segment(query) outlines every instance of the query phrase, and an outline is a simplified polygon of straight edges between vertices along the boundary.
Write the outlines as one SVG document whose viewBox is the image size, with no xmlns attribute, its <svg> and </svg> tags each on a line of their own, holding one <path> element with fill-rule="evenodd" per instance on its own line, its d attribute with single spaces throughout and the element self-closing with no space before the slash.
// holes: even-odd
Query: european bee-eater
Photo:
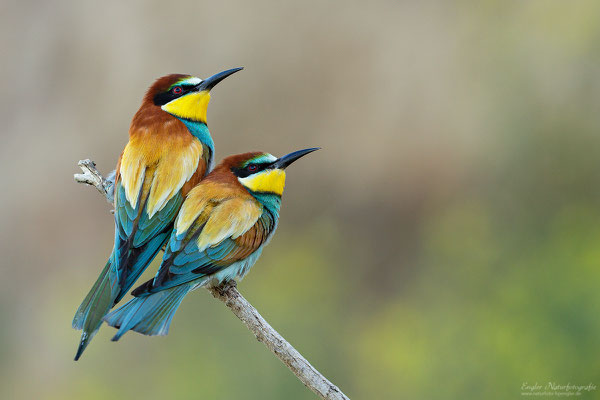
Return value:
<svg viewBox="0 0 600 400">
<path fill-rule="evenodd" d="M 208 173 L 213 163 L 214 145 L 206 124 L 206 114 L 212 88 L 226 77 L 242 69 L 238 68 L 221 72 L 204 80 L 189 75 L 175 74 L 159 78 L 148 90 L 139 109 L 133 118 L 129 131 L 129 140 L 117 164 L 115 182 L 115 238 L 112 253 L 99 277 L 75 314 L 72 325 L 76 329 L 83 329 L 75 360 L 79 358 L 101 325 L 103 318 L 131 287 L 159 251 L 169 237 L 175 218 L 187 193 Z"/>
<path fill-rule="evenodd" d="M 209 175 L 190 191 L 176 219 L 160 268 L 155 277 L 132 291 L 135 298 L 103 318 L 108 324 L 119 329 L 113 338 L 114 342 L 128 331 L 133 330 L 146 335 L 166 335 L 173 316 L 186 294 L 199 287 L 206 285 L 215 285 L 223 281 L 243 277 L 258 259 L 264 247 L 273 235 L 278 224 L 280 205 L 285 183 L 285 168 L 297 159 L 318 149 L 312 148 L 294 152 L 280 158 L 275 157 L 268 153 L 256 152 L 231 156 L 223 160 Z"/>
</svg>

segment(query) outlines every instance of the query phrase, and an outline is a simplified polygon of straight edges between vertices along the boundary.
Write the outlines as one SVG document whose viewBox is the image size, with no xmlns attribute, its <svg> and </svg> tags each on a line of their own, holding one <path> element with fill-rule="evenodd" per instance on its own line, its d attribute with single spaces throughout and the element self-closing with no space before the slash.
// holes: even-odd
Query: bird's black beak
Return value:
<svg viewBox="0 0 600 400">
<path fill-rule="evenodd" d="M 230 69 L 216 74 L 204 80 L 196 86 L 196 90 L 201 91 L 209 91 L 220 82 L 227 77 L 243 69 L 243 66 L 238 68 Z"/>
<path fill-rule="evenodd" d="M 320 149 L 321 148 L 310 148 L 293 152 L 282 157 L 273 162 L 272 168 L 284 169 L 295 161 L 304 156 L 310 153 Z"/>
</svg>

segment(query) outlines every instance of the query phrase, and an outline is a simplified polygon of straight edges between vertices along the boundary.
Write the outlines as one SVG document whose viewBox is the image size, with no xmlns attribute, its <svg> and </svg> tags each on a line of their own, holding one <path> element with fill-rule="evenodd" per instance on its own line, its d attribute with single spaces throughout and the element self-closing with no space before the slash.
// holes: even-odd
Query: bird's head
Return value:
<svg viewBox="0 0 600 400">
<path fill-rule="evenodd" d="M 235 68 L 221 72 L 203 80 L 194 76 L 179 74 L 171 74 L 158 79 L 150 88 L 147 93 L 145 100 L 149 103 L 176 117 L 198 122 L 206 123 L 206 117 L 207 107 L 210 100 L 210 90 L 225 78 L 244 68 Z"/>
<path fill-rule="evenodd" d="M 251 192 L 258 193 L 266 193 L 281 196 L 283 192 L 285 184 L 285 168 L 303 156 L 319 149 L 320 148 L 311 148 L 293 152 L 282 157 L 278 158 L 268 153 L 258 152 L 247 153 L 229 157 L 222 162 L 229 166 L 230 170 L 237 178 L 241 185 Z"/>
</svg>

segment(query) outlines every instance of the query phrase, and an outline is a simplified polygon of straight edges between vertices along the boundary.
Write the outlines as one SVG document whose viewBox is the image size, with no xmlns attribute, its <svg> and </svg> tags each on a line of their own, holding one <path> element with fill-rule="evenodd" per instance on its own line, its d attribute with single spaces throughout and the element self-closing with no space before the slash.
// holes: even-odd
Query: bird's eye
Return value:
<svg viewBox="0 0 600 400">
<path fill-rule="evenodd" d="M 250 164 L 247 168 L 249 172 L 254 172 L 258 169 L 257 165 L 253 164 Z"/>
<path fill-rule="evenodd" d="M 183 90 L 180 86 L 177 86 L 172 89 L 173 94 L 179 95 L 180 94 L 184 91 Z"/>
</svg>

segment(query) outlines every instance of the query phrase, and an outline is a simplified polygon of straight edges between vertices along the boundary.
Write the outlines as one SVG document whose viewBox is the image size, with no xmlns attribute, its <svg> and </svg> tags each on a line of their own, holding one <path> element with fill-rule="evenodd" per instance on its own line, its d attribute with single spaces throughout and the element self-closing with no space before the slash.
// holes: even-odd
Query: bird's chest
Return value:
<svg viewBox="0 0 600 400">
<path fill-rule="evenodd" d="M 140 197 L 148 197 L 148 211 L 151 216 L 163 207 L 196 173 L 205 152 L 204 147 L 198 139 L 189 134 L 170 137 L 145 134 L 131 138 L 123 153 L 119 169 L 120 181 L 123 186 L 127 201 L 135 208 Z"/>
</svg>

